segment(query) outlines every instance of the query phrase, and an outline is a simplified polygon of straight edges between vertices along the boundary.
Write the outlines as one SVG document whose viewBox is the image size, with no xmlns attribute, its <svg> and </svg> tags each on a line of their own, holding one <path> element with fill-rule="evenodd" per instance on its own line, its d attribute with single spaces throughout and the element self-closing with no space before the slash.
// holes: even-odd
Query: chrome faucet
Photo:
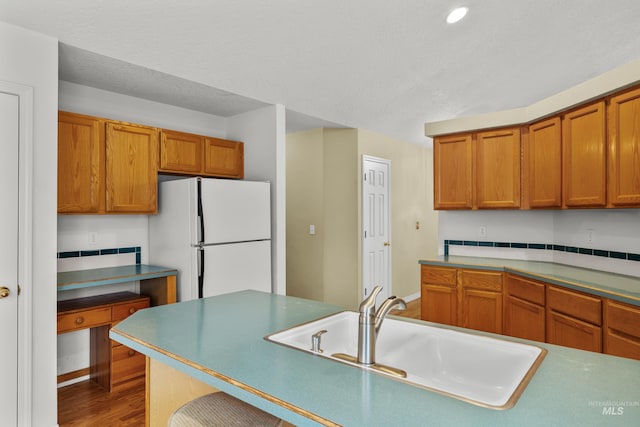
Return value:
<svg viewBox="0 0 640 427">
<path fill-rule="evenodd" d="M 370 365 L 375 363 L 375 347 L 377 336 L 383 321 L 390 310 L 394 308 L 401 309 L 405 309 L 406 305 L 404 300 L 395 296 L 390 297 L 384 301 L 376 312 L 376 298 L 378 294 L 382 289 L 380 286 L 376 286 L 367 298 L 363 300 L 359 307 L 358 353 L 357 358 L 357 363 Z"/>
</svg>

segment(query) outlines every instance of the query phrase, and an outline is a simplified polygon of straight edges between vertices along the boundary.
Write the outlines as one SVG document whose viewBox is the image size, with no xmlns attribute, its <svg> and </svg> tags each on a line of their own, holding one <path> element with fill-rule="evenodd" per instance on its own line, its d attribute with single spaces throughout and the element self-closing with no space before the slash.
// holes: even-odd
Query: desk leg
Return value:
<svg viewBox="0 0 640 427">
<path fill-rule="evenodd" d="M 151 306 L 163 305 L 177 302 L 176 280 L 176 275 L 164 277 L 142 280 L 140 282 L 140 293 L 151 298 Z"/>
</svg>

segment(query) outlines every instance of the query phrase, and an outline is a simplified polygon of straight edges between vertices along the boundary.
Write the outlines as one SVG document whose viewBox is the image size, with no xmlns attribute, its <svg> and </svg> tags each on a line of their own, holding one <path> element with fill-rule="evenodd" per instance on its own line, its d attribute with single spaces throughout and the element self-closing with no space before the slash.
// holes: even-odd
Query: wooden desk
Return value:
<svg viewBox="0 0 640 427">
<path fill-rule="evenodd" d="M 140 295 L 130 292 L 122 292 L 58 301 L 57 332 L 59 334 L 90 328 L 90 365 L 88 370 L 91 380 L 109 391 L 145 381 L 145 356 L 108 338 L 109 329 L 138 310 L 151 306 L 168 304 L 176 302 L 176 270 L 144 265 L 127 266 L 58 273 L 58 292 L 140 280 Z M 62 376 L 66 380 L 86 375 L 86 369 Z"/>
</svg>

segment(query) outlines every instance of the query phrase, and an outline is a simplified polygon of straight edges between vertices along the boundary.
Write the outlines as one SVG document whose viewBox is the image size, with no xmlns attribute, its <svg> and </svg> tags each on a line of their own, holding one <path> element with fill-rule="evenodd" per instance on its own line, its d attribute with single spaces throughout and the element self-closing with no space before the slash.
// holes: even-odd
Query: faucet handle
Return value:
<svg viewBox="0 0 640 427">
<path fill-rule="evenodd" d="M 321 335 L 327 332 L 327 330 L 321 330 L 312 335 L 312 346 L 311 351 L 312 351 L 316 353 L 323 353 L 323 351 L 321 348 Z"/>
<path fill-rule="evenodd" d="M 373 316 L 375 312 L 376 299 L 378 295 L 382 289 L 382 286 L 376 285 L 371 292 L 361 303 L 359 307 L 359 312 L 364 315 Z"/>
</svg>

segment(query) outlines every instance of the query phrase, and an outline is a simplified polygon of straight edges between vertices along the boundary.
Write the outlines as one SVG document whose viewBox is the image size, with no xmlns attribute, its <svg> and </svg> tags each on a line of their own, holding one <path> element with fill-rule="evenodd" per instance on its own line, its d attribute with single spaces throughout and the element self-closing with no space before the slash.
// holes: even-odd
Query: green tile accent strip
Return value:
<svg viewBox="0 0 640 427">
<path fill-rule="evenodd" d="M 448 257 L 450 246 L 496 247 L 501 248 L 527 249 L 550 250 L 573 253 L 590 256 L 594 256 L 633 261 L 640 261 L 640 254 L 605 250 L 552 244 L 536 243 L 508 242 L 475 241 L 467 240 L 444 240 L 444 255 Z"/>
<path fill-rule="evenodd" d="M 135 247 L 113 248 L 90 250 L 69 251 L 57 252 L 57 259 L 70 258 L 74 258 L 91 256 L 112 255 L 118 254 L 129 253 L 135 254 L 136 260 L 136 264 L 141 264 L 141 249 L 140 245 Z"/>
</svg>

